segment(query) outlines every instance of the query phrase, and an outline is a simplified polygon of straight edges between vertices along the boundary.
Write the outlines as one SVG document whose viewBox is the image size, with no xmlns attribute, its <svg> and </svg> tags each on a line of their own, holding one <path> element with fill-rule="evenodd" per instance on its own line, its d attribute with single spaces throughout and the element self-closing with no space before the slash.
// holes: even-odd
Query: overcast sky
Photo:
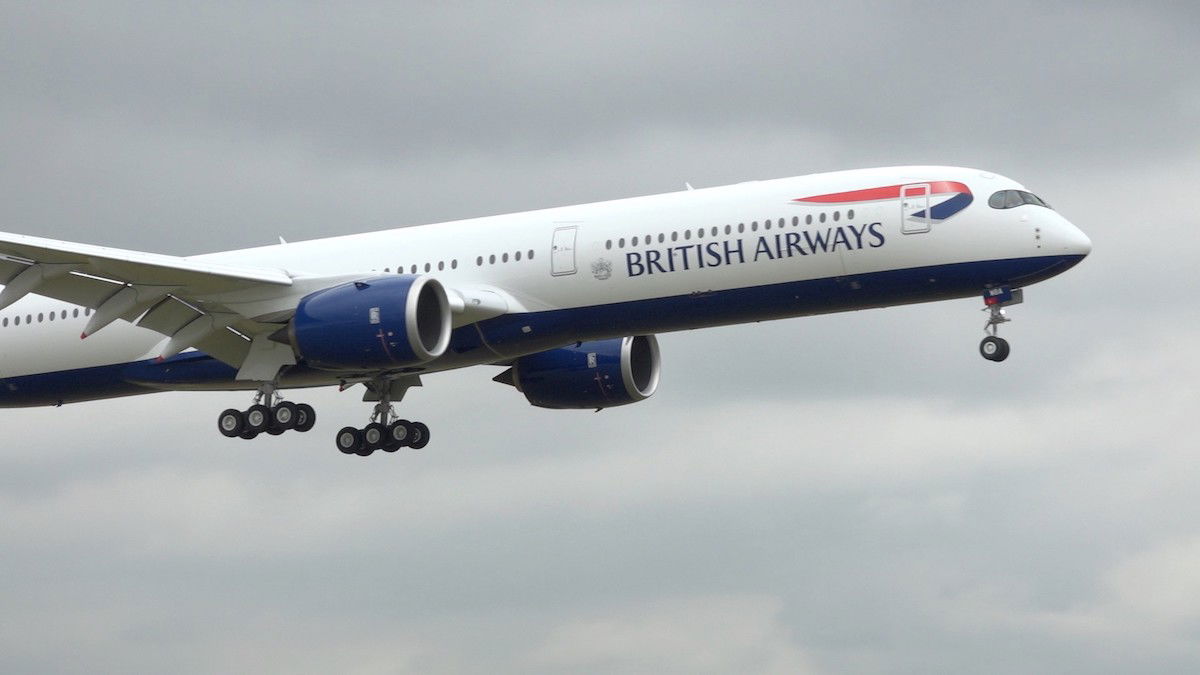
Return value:
<svg viewBox="0 0 1200 675">
<path fill-rule="evenodd" d="M 0 411 L 0 670 L 7 672 L 718 673 L 1195 672 L 1200 666 L 1199 340 L 1200 14 L 1195 3 L 799 3 L 769 3 L 486 4 L 325 6 L 304 4 L 2 3 L 0 16 L 0 230 L 184 255 L 480 215 L 846 168 L 926 162 L 981 167 L 1022 181 L 1093 237 L 1096 252 L 1070 273 L 1029 289 L 1003 329 L 1014 355 L 1000 366 L 977 356 L 984 318 L 975 299 L 660 336 L 665 380 L 650 401 L 601 413 L 537 410 L 482 369 L 436 375 L 404 401 L 403 414 L 433 427 L 429 448 L 361 459 L 336 452 L 332 432 L 367 417 L 358 392 L 301 392 L 321 416 L 314 432 L 233 442 L 216 434 L 216 413 L 248 403 L 245 394 L 167 394 L 46 409 Z"/>
</svg>

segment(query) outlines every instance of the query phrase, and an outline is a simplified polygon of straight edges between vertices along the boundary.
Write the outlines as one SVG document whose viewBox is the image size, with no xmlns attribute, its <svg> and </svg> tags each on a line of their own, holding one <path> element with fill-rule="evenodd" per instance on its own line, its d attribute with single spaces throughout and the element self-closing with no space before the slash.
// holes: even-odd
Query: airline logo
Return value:
<svg viewBox="0 0 1200 675">
<path fill-rule="evenodd" d="M 913 218 L 927 218 L 936 222 L 945 220 L 960 212 L 973 202 L 973 194 L 964 183 L 952 181 L 932 181 L 934 182 L 894 185 L 813 196 L 792 200 L 796 203 L 817 205 L 822 204 L 843 205 L 890 200 L 899 200 L 902 196 L 907 199 L 922 200 L 928 195 L 931 204 L 928 215 L 924 209 L 908 215 Z"/>
</svg>

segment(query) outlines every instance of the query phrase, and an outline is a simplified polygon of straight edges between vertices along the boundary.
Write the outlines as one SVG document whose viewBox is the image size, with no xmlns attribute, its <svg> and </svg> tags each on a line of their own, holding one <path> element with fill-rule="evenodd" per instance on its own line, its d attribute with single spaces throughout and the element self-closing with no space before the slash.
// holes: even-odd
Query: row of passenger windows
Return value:
<svg viewBox="0 0 1200 675">
<path fill-rule="evenodd" d="M 989 199 L 988 203 L 990 207 L 998 209 L 1004 209 L 1013 208 L 1027 204 L 1040 206 L 1051 209 L 1050 205 L 1040 198 L 1029 192 L 1021 190 L 1003 190 L 994 193 Z"/>
<path fill-rule="evenodd" d="M 426 262 L 423 266 L 424 272 L 430 272 L 435 268 L 439 271 L 443 271 L 447 266 L 446 261 L 439 261 L 435 263 Z M 420 268 L 417 264 L 412 264 L 409 269 L 411 274 L 417 274 Z M 457 269 L 458 263 L 455 258 L 449 262 L 449 269 Z M 396 273 L 401 274 L 405 272 L 405 267 L 402 265 L 396 268 Z M 390 273 L 392 268 L 388 267 L 383 269 L 385 273 Z"/>
<path fill-rule="evenodd" d="M 69 312 L 65 309 L 60 312 L 39 313 L 35 315 L 27 313 L 24 317 L 24 324 L 40 323 L 47 321 L 54 321 L 57 319 L 66 320 L 68 317 L 73 318 L 77 318 L 81 316 L 88 316 L 92 313 L 90 309 L 85 309 L 75 308 Z M 19 327 L 22 323 L 22 318 L 19 314 L 11 319 L 11 325 Z M 4 317 L 0 322 L 0 327 L 10 327 L 10 317 Z"/>
<path fill-rule="evenodd" d="M 721 234 L 722 228 L 714 226 L 710 228 L 698 228 L 694 230 L 672 231 L 669 235 L 661 232 L 657 236 L 657 243 L 663 243 L 668 239 L 673 242 L 678 241 L 682 236 L 682 240 L 703 239 L 707 234 L 714 238 Z M 753 221 L 748 225 L 742 222 L 735 226 L 728 224 L 723 227 L 724 235 L 731 235 L 735 231 L 740 234 L 747 231 L 754 232 L 759 231 L 760 221 Z M 829 216 L 824 212 L 819 213 L 816 218 L 811 213 L 804 218 L 805 225 L 816 223 L 824 223 L 828 220 L 839 222 L 842 216 L 841 211 L 834 211 Z M 628 239 L 628 246 L 651 245 L 655 239 L 654 235 L 635 236 Z M 763 230 L 770 230 L 774 227 L 782 229 L 786 227 L 788 221 L 784 217 L 776 220 L 767 219 L 761 222 Z M 616 248 L 624 248 L 627 242 L 626 238 L 620 238 L 615 241 Z M 801 221 L 799 216 L 793 216 L 790 222 L 792 227 L 798 227 Z M 850 208 L 845 215 L 846 220 L 854 219 L 854 210 Z M 613 249 L 614 240 L 606 240 L 605 249 Z"/>
<path fill-rule="evenodd" d="M 533 260 L 535 256 L 533 249 L 525 251 L 517 251 L 513 253 L 505 252 L 498 255 L 492 254 L 486 257 L 478 256 L 476 260 L 477 266 L 482 266 L 486 263 L 490 265 L 512 261 Z M 458 259 L 453 259 L 448 262 L 444 261 L 439 261 L 435 263 L 427 262 L 420 266 L 416 264 L 410 265 L 407 270 L 411 274 L 416 274 L 422 270 L 427 273 L 434 270 L 443 271 L 448 268 L 454 270 L 458 268 Z M 406 270 L 405 265 L 401 265 L 396 268 L 396 273 L 403 274 Z M 384 268 L 384 273 L 391 273 L 391 268 Z"/>
<path fill-rule="evenodd" d="M 511 260 L 515 262 L 523 260 L 523 251 L 517 251 L 510 256 L 508 252 L 503 253 L 498 257 L 494 254 L 489 255 L 486 260 L 487 264 L 492 265 L 496 264 L 497 262 L 506 263 Z M 524 252 L 524 259 L 530 261 L 534 259 L 534 250 L 531 249 Z M 479 256 L 476 260 L 477 266 L 482 266 L 485 262 L 484 256 Z"/>
</svg>

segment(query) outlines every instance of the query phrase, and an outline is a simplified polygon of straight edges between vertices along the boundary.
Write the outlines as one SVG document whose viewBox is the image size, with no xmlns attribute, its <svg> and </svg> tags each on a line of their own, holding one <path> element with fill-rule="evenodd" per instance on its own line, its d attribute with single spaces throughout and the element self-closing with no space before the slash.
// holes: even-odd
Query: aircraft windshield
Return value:
<svg viewBox="0 0 1200 675">
<path fill-rule="evenodd" d="M 1030 204 L 1047 208 L 1052 208 L 1050 205 L 1040 198 L 1029 192 L 1021 190 L 1003 190 L 994 193 L 989 199 L 989 206 L 998 209 L 1005 209 L 1012 208 L 1026 204 Z"/>
</svg>

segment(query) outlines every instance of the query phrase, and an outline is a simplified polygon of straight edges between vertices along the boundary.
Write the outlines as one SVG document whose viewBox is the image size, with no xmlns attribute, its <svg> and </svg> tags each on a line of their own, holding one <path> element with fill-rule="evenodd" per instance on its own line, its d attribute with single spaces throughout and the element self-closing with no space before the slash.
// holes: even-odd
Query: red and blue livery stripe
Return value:
<svg viewBox="0 0 1200 675">
<path fill-rule="evenodd" d="M 945 220 L 963 210 L 973 202 L 973 195 L 968 187 L 963 183 L 954 181 L 934 181 L 926 183 L 903 184 L 818 195 L 792 200 L 797 203 L 842 205 L 865 202 L 899 199 L 903 188 L 916 189 L 929 185 L 929 199 L 945 196 L 950 197 L 930 207 L 928 217 L 924 210 L 910 215 L 916 218 L 929 218 L 936 221 Z M 911 192 L 906 196 L 913 197 L 925 197 L 923 189 L 919 195 Z"/>
</svg>

